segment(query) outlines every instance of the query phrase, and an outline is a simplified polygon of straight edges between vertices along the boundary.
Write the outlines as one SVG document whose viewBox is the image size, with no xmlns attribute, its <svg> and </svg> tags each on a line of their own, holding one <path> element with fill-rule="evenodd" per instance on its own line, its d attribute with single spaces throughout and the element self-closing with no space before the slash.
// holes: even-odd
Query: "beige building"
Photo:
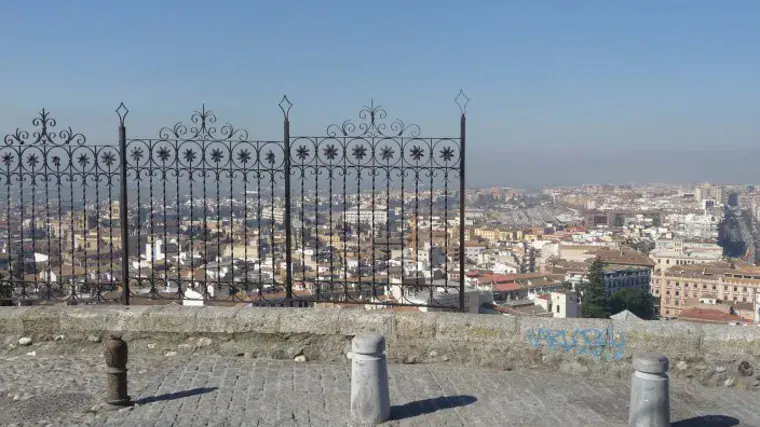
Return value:
<svg viewBox="0 0 760 427">
<path fill-rule="evenodd" d="M 693 242 L 678 240 L 661 240 L 657 242 L 657 247 L 649 254 L 654 262 L 653 278 L 651 292 L 657 296 L 660 289 L 658 283 L 658 279 L 662 279 L 666 271 L 674 266 L 684 266 L 716 263 L 722 259 L 722 248 L 718 245 L 714 243 Z"/>
<path fill-rule="evenodd" d="M 660 299 L 660 313 L 662 317 L 678 317 L 683 309 L 693 305 L 689 301 L 709 299 L 732 303 L 740 307 L 754 303 L 757 297 L 760 286 L 760 269 L 749 266 L 738 267 L 725 262 L 716 262 L 708 264 L 671 266 L 653 280 L 653 294 Z"/>
<path fill-rule="evenodd" d="M 245 240 L 242 240 L 233 244 L 222 244 L 220 248 L 220 253 L 223 258 L 230 258 L 243 259 L 249 261 L 255 261 L 259 260 L 259 245 L 257 239 L 249 240 L 247 246 Z"/>
<path fill-rule="evenodd" d="M 478 227 L 474 229 L 473 234 L 486 240 L 491 244 L 495 244 L 497 242 L 520 242 L 527 238 L 524 230 L 509 229 L 490 227 Z"/>
</svg>

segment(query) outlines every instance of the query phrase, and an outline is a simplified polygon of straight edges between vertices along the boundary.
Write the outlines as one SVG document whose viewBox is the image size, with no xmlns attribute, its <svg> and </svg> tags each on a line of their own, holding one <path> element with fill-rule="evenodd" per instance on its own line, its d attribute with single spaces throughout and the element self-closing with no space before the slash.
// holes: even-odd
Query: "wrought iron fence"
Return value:
<svg viewBox="0 0 760 427">
<path fill-rule="evenodd" d="M 405 305 L 457 309 L 465 308 L 464 263 L 465 111 L 469 100 L 462 91 L 456 99 L 461 111 L 459 137 L 424 137 L 418 125 L 386 120 L 387 112 L 373 102 L 361 109 L 357 119 L 328 126 L 324 134 L 315 136 L 290 135 L 290 103 L 285 96 L 279 105 L 284 117 L 282 140 L 259 140 L 230 124 L 217 125 L 217 115 L 204 107 L 190 116 L 190 121 L 161 128 L 152 138 L 127 137 L 127 109 L 122 103 L 117 110 L 119 125 L 118 145 L 87 144 L 85 136 L 70 129 L 56 130 L 56 122 L 45 109 L 32 121 L 34 132 L 18 129 L 6 136 L 0 151 L 0 188 L 6 193 L 0 202 L 0 300 L 22 304 L 61 301 L 70 303 L 180 301 L 186 304 L 223 303 L 249 303 L 253 305 L 308 306 L 320 302 L 380 305 Z"/>
</svg>

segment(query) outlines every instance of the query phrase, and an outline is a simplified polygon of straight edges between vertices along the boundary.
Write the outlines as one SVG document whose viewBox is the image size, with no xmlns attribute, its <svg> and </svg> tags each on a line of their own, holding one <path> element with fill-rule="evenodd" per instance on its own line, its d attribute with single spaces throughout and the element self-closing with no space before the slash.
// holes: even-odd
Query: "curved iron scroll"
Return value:
<svg viewBox="0 0 760 427">
<path fill-rule="evenodd" d="M 6 145 L 12 145 L 17 144 L 22 145 L 26 144 L 59 145 L 64 145 L 73 143 L 81 145 L 85 143 L 86 139 L 83 134 L 74 132 L 71 127 L 56 132 L 52 129 L 56 127 L 57 123 L 55 119 L 51 116 L 49 111 L 42 109 L 38 116 L 32 120 L 32 125 L 38 129 L 30 133 L 28 131 L 17 128 L 14 133 L 6 135 L 4 139 Z"/>
<path fill-rule="evenodd" d="M 4 137 L 5 145 L 0 148 L 0 187 L 4 193 L 0 200 L 0 214 L 7 226 L 0 233 L 7 255 L 7 268 L 0 272 L 0 299 L 50 301 L 67 301 L 72 303 L 113 301 L 117 299 L 118 276 L 120 253 L 119 225 L 116 213 L 118 192 L 114 190 L 119 181 L 120 155 L 117 147 L 104 145 L 86 144 L 86 136 L 69 128 L 55 132 L 56 121 L 48 111 L 43 109 L 32 121 L 33 131 L 18 129 Z"/>
<path fill-rule="evenodd" d="M 388 123 L 386 110 L 372 101 L 358 111 L 359 123 L 350 120 L 327 126 L 325 135 L 290 137 L 290 177 L 293 190 L 294 217 L 300 220 L 292 229 L 297 243 L 293 251 L 298 272 L 293 275 L 294 288 L 306 291 L 306 297 L 295 296 L 296 300 L 307 298 L 317 301 L 336 302 L 341 301 L 366 304 L 427 306 L 457 309 L 461 281 L 449 279 L 455 265 L 450 259 L 451 247 L 458 239 L 448 236 L 451 230 L 449 209 L 455 210 L 462 168 L 462 139 L 457 137 L 439 138 L 423 137 L 419 126 L 396 119 Z M 306 263 L 308 252 L 325 255 L 324 273 L 318 274 Z M 426 247 L 444 254 L 422 263 L 419 255 Z M 467 101 L 460 96 L 457 101 L 463 114 Z M 401 255 L 400 259 L 389 259 L 398 248 Z M 400 262 L 401 266 L 395 273 L 390 266 Z M 437 224 L 433 227 L 433 218 L 438 216 Z"/>
<path fill-rule="evenodd" d="M 461 226 L 456 234 L 453 219 L 462 222 L 464 179 L 464 123 L 469 98 L 462 91 L 455 100 L 461 111 L 461 135 L 449 137 L 422 137 L 419 125 L 388 119 L 386 110 L 372 101 L 359 110 L 357 118 L 330 125 L 319 135 L 290 137 L 291 102 L 284 96 L 278 105 L 283 113 L 284 131 L 282 140 L 253 140 L 246 129 L 218 123 L 216 114 L 202 105 L 187 121 L 160 128 L 155 137 L 127 139 L 126 120 L 129 110 L 122 104 L 118 106 L 119 145 L 93 145 L 69 127 L 56 131 L 56 121 L 46 109 L 32 120 L 35 130 L 16 129 L 5 136 L 0 155 L 0 219 L 9 224 L 0 230 L 0 239 L 8 248 L 8 269 L 0 269 L 0 299 L 90 303 L 125 300 L 122 291 L 139 305 L 141 299 L 197 299 L 207 302 L 245 302 L 257 305 L 310 305 L 323 302 L 462 308 L 462 264 L 453 254 L 464 242 Z"/>
<path fill-rule="evenodd" d="M 167 299 L 187 299 L 191 294 L 203 301 L 242 301 L 256 303 L 277 303 L 286 287 L 279 271 L 270 277 L 263 273 L 260 260 L 255 260 L 259 254 L 272 253 L 281 260 L 284 248 L 273 246 L 283 226 L 263 221 L 262 217 L 275 217 L 279 189 L 285 178 L 285 148 L 282 141 L 250 140 L 248 130 L 235 127 L 228 123 L 217 128 L 217 115 L 203 106 L 190 117 L 191 126 L 182 122 L 159 129 L 158 138 L 131 138 L 126 141 L 127 173 L 137 185 L 130 198 L 146 208 L 147 212 L 141 221 L 133 226 L 133 230 L 170 249 L 166 249 L 167 265 L 147 254 L 150 244 L 138 248 L 135 258 L 146 259 L 130 274 L 132 296 Z"/>
</svg>

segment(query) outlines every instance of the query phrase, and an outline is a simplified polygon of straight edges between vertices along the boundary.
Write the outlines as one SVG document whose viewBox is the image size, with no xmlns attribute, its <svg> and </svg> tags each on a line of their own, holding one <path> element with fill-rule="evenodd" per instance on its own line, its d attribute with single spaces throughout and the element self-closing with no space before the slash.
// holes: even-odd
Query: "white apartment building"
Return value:
<svg viewBox="0 0 760 427">
<path fill-rule="evenodd" d="M 678 239 L 669 240 L 661 239 L 655 242 L 655 249 L 649 254 L 655 263 L 655 271 L 660 267 L 665 268 L 674 265 L 686 265 L 708 263 L 718 261 L 722 259 L 723 250 L 717 243 L 691 242 Z"/>
<path fill-rule="evenodd" d="M 559 290 L 550 293 L 551 305 L 551 310 L 554 318 L 577 318 L 581 317 L 580 302 L 578 294 L 572 291 L 565 291 Z"/>
<path fill-rule="evenodd" d="M 703 200 L 714 200 L 718 206 L 723 203 L 723 194 L 724 196 L 723 186 L 710 184 L 711 183 L 703 183 L 695 185 L 695 197 L 698 203 L 702 203 Z"/>
<path fill-rule="evenodd" d="M 675 231 L 679 236 L 706 239 L 713 239 L 717 241 L 719 232 L 719 219 L 713 215 L 706 215 L 687 214 L 685 215 L 678 215 L 675 219 Z"/>
<path fill-rule="evenodd" d="M 261 219 L 269 220 L 270 219 L 277 223 L 284 223 L 285 214 L 285 210 L 283 208 L 279 208 L 275 207 L 276 208 L 262 208 L 261 213 Z"/>
<path fill-rule="evenodd" d="M 344 221 L 349 224 L 363 223 L 364 224 L 373 224 L 377 226 L 384 225 L 388 222 L 388 210 L 386 206 L 379 205 L 375 205 L 373 210 L 372 205 L 362 205 L 354 207 L 348 209 L 343 213 Z"/>
<path fill-rule="evenodd" d="M 481 245 L 473 245 L 465 244 L 465 257 L 470 260 L 472 260 L 479 264 L 483 263 L 484 259 L 484 255 L 486 251 L 486 247 Z"/>
</svg>

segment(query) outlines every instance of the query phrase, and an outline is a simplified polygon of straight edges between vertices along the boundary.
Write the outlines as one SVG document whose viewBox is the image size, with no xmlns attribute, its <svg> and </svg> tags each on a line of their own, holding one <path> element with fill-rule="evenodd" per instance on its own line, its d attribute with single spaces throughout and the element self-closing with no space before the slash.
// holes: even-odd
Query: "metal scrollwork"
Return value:
<svg viewBox="0 0 760 427">
<path fill-rule="evenodd" d="M 290 137 L 290 101 L 284 95 L 278 105 L 283 115 L 283 138 L 278 140 L 250 140 L 248 131 L 228 124 L 218 125 L 217 116 L 203 105 L 185 121 L 161 128 L 150 138 L 128 138 L 125 121 L 129 111 L 123 103 L 118 106 L 119 144 L 106 145 L 88 144 L 84 136 L 68 128 L 56 131 L 56 121 L 46 109 L 31 121 L 35 129 L 15 129 L 0 145 L 0 213 L 9 225 L 0 232 L 0 240 L 8 243 L 8 264 L 17 268 L 17 258 L 44 252 L 50 259 L 41 267 L 0 276 L 0 300 L 9 289 L 13 299 L 97 303 L 129 299 L 199 299 L 205 302 L 242 302 L 258 305 L 310 306 L 319 301 L 456 308 L 458 303 L 449 291 L 462 289 L 464 281 L 448 278 L 459 266 L 447 251 L 465 241 L 451 230 L 456 208 L 463 222 L 465 112 L 470 99 L 462 92 L 455 98 L 461 112 L 459 137 L 435 138 L 420 136 L 420 126 L 390 119 L 384 108 L 372 101 L 360 109 L 357 118 L 328 126 L 316 136 Z"/>
<path fill-rule="evenodd" d="M 249 135 L 247 130 L 235 128 L 230 123 L 223 124 L 218 130 L 216 126 L 217 118 L 212 110 L 206 110 L 204 104 L 200 111 L 196 111 L 191 115 L 190 120 L 192 124 L 190 127 L 182 122 L 178 122 L 174 126 L 162 128 L 159 132 L 159 138 L 165 140 L 198 140 L 206 142 L 218 142 L 231 140 L 246 141 Z"/>
<path fill-rule="evenodd" d="M 14 133 L 5 135 L 4 141 L 8 145 L 20 144 L 18 145 L 30 144 L 53 145 L 67 145 L 73 143 L 81 145 L 85 143 L 86 139 L 83 134 L 74 132 L 71 127 L 57 131 L 51 130 L 57 126 L 56 120 L 51 116 L 49 111 L 43 109 L 32 121 L 32 125 L 39 129 L 30 133 L 17 127 Z"/>
<path fill-rule="evenodd" d="M 389 124 L 382 122 L 387 116 L 387 112 L 382 106 L 374 104 L 374 100 L 371 100 L 370 106 L 363 106 L 358 115 L 362 121 L 358 126 L 351 120 L 347 120 L 340 124 L 332 124 L 327 127 L 327 135 L 334 137 L 338 136 L 349 137 L 417 137 L 420 133 L 420 127 L 415 124 L 411 124 L 407 125 L 399 119 L 394 120 Z"/>
</svg>

